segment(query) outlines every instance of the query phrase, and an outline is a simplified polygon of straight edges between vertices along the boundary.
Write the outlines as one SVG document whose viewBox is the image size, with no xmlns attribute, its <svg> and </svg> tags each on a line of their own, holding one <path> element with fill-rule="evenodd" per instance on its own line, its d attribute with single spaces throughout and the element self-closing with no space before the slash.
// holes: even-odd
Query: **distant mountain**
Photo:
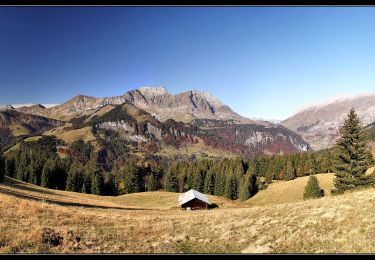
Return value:
<svg viewBox="0 0 375 260">
<path fill-rule="evenodd" d="M 57 104 L 37 104 L 33 103 L 35 104 L 11 104 L 11 106 L 17 109 L 23 107 L 31 107 L 37 105 L 38 105 L 48 108 L 59 105 Z"/>
<path fill-rule="evenodd" d="M 24 107 L 17 109 L 20 111 L 48 117 L 61 120 L 68 120 L 77 116 L 87 115 L 93 113 L 97 110 L 107 105 L 118 105 L 127 102 L 131 103 L 140 108 L 154 115 L 160 120 L 164 121 L 171 118 L 178 121 L 189 122 L 194 119 L 206 119 L 229 120 L 235 120 L 242 123 L 251 123 L 258 122 L 253 120 L 243 117 L 231 110 L 231 108 L 224 104 L 219 100 L 210 94 L 202 91 L 193 90 L 174 95 L 170 94 L 164 87 L 144 87 L 129 91 L 120 96 L 113 97 L 97 98 L 89 96 L 79 95 L 60 105 L 49 108 L 38 106 Z M 267 122 L 260 121 L 257 123 L 267 124 Z"/>
<path fill-rule="evenodd" d="M 24 136 L 38 134 L 55 127 L 60 126 L 61 122 L 56 120 L 47 118 L 40 116 L 22 113 L 13 109 L 8 109 L 0 112 L 0 148 L 11 144 L 15 142 L 17 136 Z"/>
<path fill-rule="evenodd" d="M 282 125 L 298 133 L 308 142 L 309 142 L 314 150 L 318 150 L 330 147 L 335 144 L 336 141 L 339 136 L 339 131 L 347 115 L 352 107 L 354 108 L 362 121 L 364 126 L 373 122 L 375 122 L 375 94 L 363 94 L 355 96 L 345 96 L 315 105 L 312 105 L 301 110 L 289 118 L 281 122 Z"/>
</svg>

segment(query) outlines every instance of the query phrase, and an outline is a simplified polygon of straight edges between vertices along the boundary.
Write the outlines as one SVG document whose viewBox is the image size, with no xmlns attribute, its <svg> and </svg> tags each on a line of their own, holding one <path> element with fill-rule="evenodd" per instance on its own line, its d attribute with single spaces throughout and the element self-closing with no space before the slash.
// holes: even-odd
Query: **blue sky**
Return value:
<svg viewBox="0 0 375 260">
<path fill-rule="evenodd" d="M 344 93 L 355 94 L 365 92 L 375 92 L 375 7 L 174 7 L 0 7 L 0 104 L 15 103 L 61 103 L 79 93 L 99 97 L 120 95 L 129 90 L 144 86 L 164 86 L 173 94 L 192 89 L 197 89 L 210 92 L 243 116 L 271 119 L 285 119 L 303 105 Z"/>
</svg>

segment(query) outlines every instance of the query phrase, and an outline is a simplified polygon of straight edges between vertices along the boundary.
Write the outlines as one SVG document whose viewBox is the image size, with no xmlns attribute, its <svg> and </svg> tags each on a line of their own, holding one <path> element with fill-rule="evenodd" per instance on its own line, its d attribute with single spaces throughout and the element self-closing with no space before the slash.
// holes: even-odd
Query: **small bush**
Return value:
<svg viewBox="0 0 375 260">
<path fill-rule="evenodd" d="M 320 188 L 318 180 L 316 176 L 312 175 L 310 175 L 308 182 L 305 188 L 304 195 L 304 199 L 319 198 L 324 196 L 324 191 Z"/>
</svg>

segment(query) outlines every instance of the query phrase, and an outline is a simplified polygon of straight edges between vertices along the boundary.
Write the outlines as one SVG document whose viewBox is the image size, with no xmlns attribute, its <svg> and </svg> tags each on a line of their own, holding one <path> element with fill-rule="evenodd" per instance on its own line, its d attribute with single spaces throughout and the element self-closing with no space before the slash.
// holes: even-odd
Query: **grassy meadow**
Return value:
<svg viewBox="0 0 375 260">
<path fill-rule="evenodd" d="M 231 201 L 213 196 L 209 197 L 210 201 L 219 204 L 219 209 L 197 211 L 184 211 L 177 208 L 177 193 L 157 192 L 124 195 L 117 197 L 106 197 L 70 192 L 44 189 L 36 186 L 7 178 L 5 183 L 0 184 L 0 253 L 7 253 L 228 253 L 343 253 L 347 252 L 362 253 L 375 252 L 375 210 L 373 206 L 375 199 L 375 190 L 371 188 L 336 196 L 330 196 L 313 200 L 288 200 L 275 200 L 269 204 L 261 202 L 260 194 L 245 202 Z M 329 187 L 329 179 L 332 175 L 322 175 L 318 177 L 323 187 Z M 271 184 L 269 192 L 277 187 L 282 194 L 282 185 L 290 185 L 292 181 Z M 302 178 L 293 181 L 306 182 Z M 279 198 L 279 194 L 274 195 Z"/>
</svg>

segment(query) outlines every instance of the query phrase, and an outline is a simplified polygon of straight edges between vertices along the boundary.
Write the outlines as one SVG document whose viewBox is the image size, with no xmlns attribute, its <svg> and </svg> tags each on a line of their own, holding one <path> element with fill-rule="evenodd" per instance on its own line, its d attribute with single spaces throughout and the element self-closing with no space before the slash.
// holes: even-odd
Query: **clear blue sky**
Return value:
<svg viewBox="0 0 375 260">
<path fill-rule="evenodd" d="M 20 7 L 0 7 L 0 104 L 13 103 L 61 103 L 79 93 L 98 97 L 120 95 L 129 90 L 147 85 L 164 86 L 173 94 L 192 89 L 200 89 L 211 93 L 242 115 L 270 119 L 284 119 L 305 104 L 324 99 L 343 93 L 373 92 L 375 88 L 375 7 L 369 7 L 175 7 Z"/>
</svg>

